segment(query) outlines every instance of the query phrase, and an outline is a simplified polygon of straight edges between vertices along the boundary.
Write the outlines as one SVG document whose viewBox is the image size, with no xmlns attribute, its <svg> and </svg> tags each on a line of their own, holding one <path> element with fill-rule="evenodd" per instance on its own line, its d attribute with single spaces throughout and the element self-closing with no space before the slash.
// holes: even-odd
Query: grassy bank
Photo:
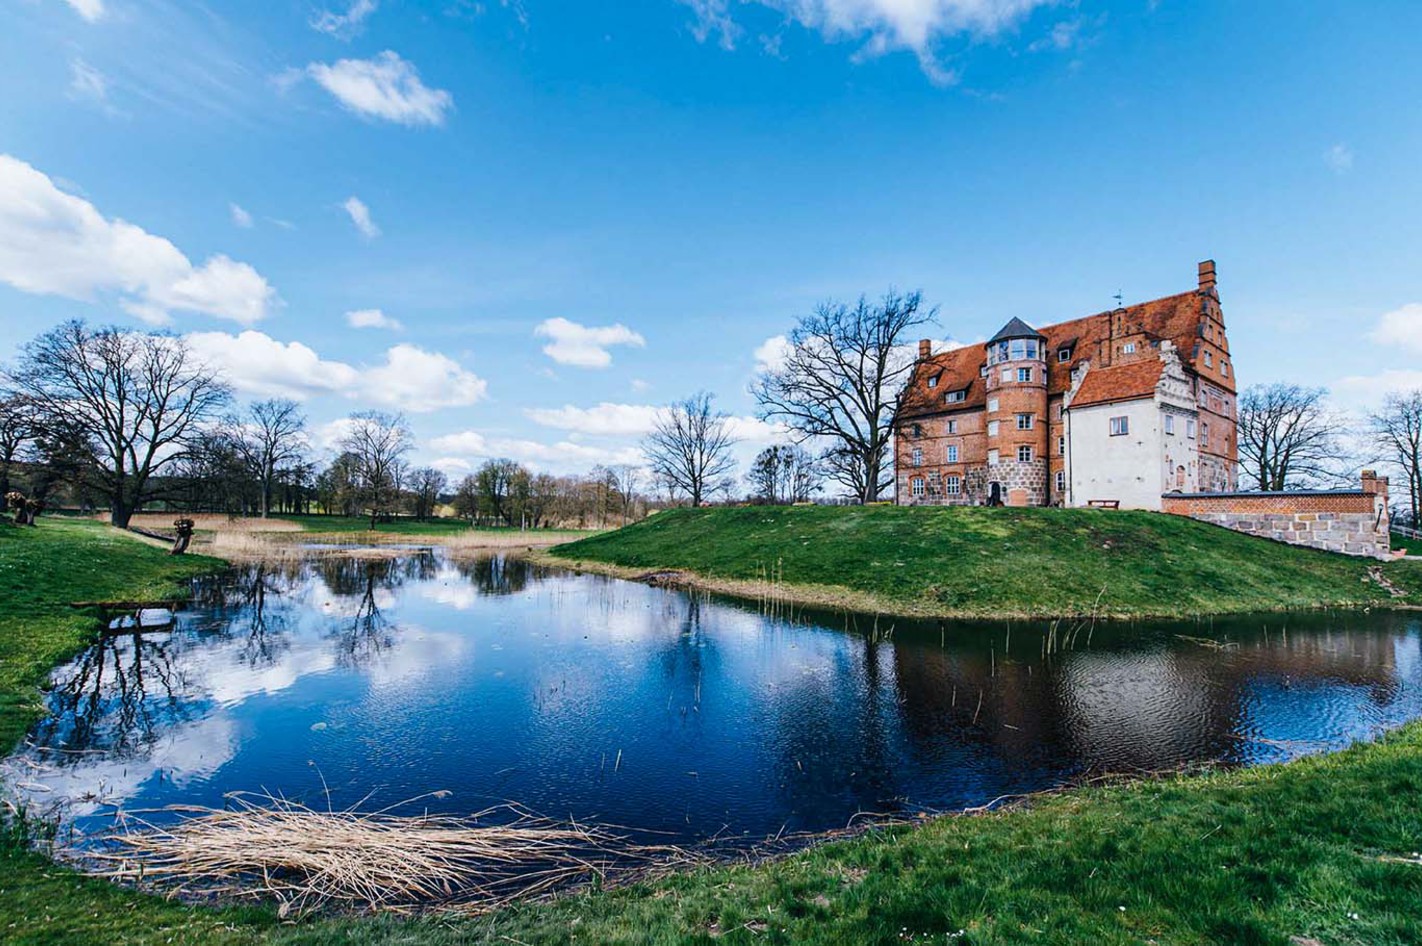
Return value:
<svg viewBox="0 0 1422 946">
<path fill-rule="evenodd" d="M 1394 600 L 1367 573 L 1376 563 L 1257 539 L 1184 518 L 1149 513 L 1050 509 L 912 508 L 884 507 L 758 507 L 667 511 L 634 526 L 559 546 L 549 553 L 555 560 L 624 569 L 626 574 L 662 569 L 688 570 L 721 590 L 761 596 L 767 579 L 780 584 L 775 593 L 805 601 L 902 614 L 932 616 L 1046 616 L 1098 614 L 1166 617 L 1312 607 L 1374 605 Z M 1387 578 L 1410 593 L 1407 600 L 1422 604 L 1422 563 L 1406 562 L 1384 565 Z"/>
<path fill-rule="evenodd" d="M 1028 809 L 976 817 L 952 818 L 832 844 L 759 866 L 699 870 L 641 886 L 514 908 L 483 918 L 321 919 L 281 924 L 272 910 L 190 908 L 85 878 L 25 850 L 11 838 L 0 839 L 0 941 L 21 944 L 159 943 L 402 944 L 508 943 L 681 944 L 819 943 L 1054 944 L 1258 944 L 1288 946 L 1295 935 L 1330 945 L 1422 943 L 1422 865 L 1415 856 L 1422 830 L 1422 725 L 1412 725 L 1375 744 L 1282 766 L 1077 791 L 1034 801 Z M 0 628 L 0 689 L 8 740 L 37 712 L 37 690 L 50 665 L 90 640 L 96 623 L 66 607 L 74 599 L 168 597 L 213 560 L 176 559 L 95 524 L 46 522 L 37 530 L 0 527 L 0 590 L 8 610 Z"/>
</svg>

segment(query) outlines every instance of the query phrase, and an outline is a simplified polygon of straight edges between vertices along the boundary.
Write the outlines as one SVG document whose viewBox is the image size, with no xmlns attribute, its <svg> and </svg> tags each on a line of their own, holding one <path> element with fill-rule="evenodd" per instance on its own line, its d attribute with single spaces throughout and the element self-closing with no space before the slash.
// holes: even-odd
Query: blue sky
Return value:
<svg viewBox="0 0 1422 946">
<path fill-rule="evenodd" d="M 1240 380 L 1329 384 L 1346 407 L 1364 407 L 1390 387 L 1422 385 L 1422 139 L 1421 5 L 1147 0 L 643 0 L 612 4 L 501 0 L 282 0 L 202 6 L 165 0 L 0 0 L 0 356 L 66 317 L 180 331 L 227 371 L 244 398 L 282 392 L 301 398 L 318 430 L 357 408 L 405 409 L 421 442 L 420 456 L 456 473 L 495 453 L 561 472 L 630 459 L 654 406 L 705 387 L 737 416 L 754 414 L 746 389 L 764 345 L 818 301 L 915 287 L 941 311 L 937 339 L 977 340 L 1016 315 L 1039 325 L 1107 309 L 1118 288 L 1133 302 L 1193 288 L 1197 260 L 1215 257 Z M 748 419 L 739 424 L 750 449 L 771 435 Z"/>
</svg>

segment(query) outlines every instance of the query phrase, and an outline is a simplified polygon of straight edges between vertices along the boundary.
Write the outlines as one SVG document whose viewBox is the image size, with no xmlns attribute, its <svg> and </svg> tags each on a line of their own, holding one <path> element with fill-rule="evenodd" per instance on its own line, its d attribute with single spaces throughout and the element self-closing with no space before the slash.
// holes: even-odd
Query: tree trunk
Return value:
<svg viewBox="0 0 1422 946">
<path fill-rule="evenodd" d="M 120 498 L 116 498 L 111 501 L 111 525 L 118 528 L 127 529 L 134 511 L 130 503 Z"/>
</svg>

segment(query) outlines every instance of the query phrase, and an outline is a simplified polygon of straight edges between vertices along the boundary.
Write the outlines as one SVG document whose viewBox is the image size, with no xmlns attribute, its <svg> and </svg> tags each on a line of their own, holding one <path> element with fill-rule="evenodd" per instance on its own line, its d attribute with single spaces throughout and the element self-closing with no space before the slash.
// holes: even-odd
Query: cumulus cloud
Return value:
<svg viewBox="0 0 1422 946">
<path fill-rule="evenodd" d="M 425 86 L 415 67 L 393 51 L 387 50 L 369 59 L 342 59 L 332 64 L 311 63 L 305 72 L 333 96 L 348 110 L 364 118 L 388 121 L 409 126 L 441 126 L 454 103 L 450 92 Z"/>
<path fill-rule="evenodd" d="M 472 459 L 509 458 L 537 469 L 555 472 L 582 471 L 596 464 L 623 464 L 642 465 L 646 460 L 636 446 L 595 446 L 566 440 L 550 444 L 524 439 L 485 436 L 477 431 L 468 430 L 435 438 L 430 443 L 431 449 L 446 455 L 439 460 L 440 468 L 449 473 L 453 470 L 467 472 L 473 468 Z"/>
<path fill-rule="evenodd" d="M 400 321 L 388 316 L 379 309 L 362 309 L 345 313 L 346 322 L 350 327 L 360 329 L 368 328 L 398 331 L 403 330 L 403 325 Z"/>
<path fill-rule="evenodd" d="M 343 14 L 328 10 L 323 10 L 312 19 L 310 25 L 315 30 L 344 39 L 359 33 L 364 21 L 377 10 L 377 0 L 353 0 Z"/>
<path fill-rule="evenodd" d="M 590 327 L 559 317 L 546 320 L 536 327 L 535 335 L 549 339 L 550 343 L 543 348 L 544 353 L 560 364 L 593 368 L 606 368 L 613 362 L 610 347 L 621 345 L 645 347 L 645 338 L 621 323 L 604 327 Z"/>
<path fill-rule="evenodd" d="M 361 235 L 369 241 L 381 235 L 381 229 L 374 223 L 367 205 L 355 196 L 351 196 L 341 205 Z"/>
<path fill-rule="evenodd" d="M 386 350 L 383 363 L 359 368 L 344 362 L 322 358 L 315 350 L 299 342 L 281 342 L 253 329 L 234 335 L 218 332 L 191 333 L 186 338 L 195 352 L 222 375 L 238 392 L 256 397 L 282 396 L 303 399 L 322 394 L 336 395 L 362 403 L 413 413 L 423 413 L 450 407 L 472 405 L 486 396 L 488 383 L 443 354 L 430 352 L 405 343 Z"/>
<path fill-rule="evenodd" d="M 1379 407 L 1388 394 L 1403 394 L 1422 389 L 1422 370 L 1410 369 L 1387 369 L 1376 374 L 1347 376 L 1337 381 L 1331 388 L 1331 395 L 1342 409 L 1355 411 L 1363 411 Z"/>
<path fill-rule="evenodd" d="M 782 369 L 788 360 L 790 352 L 790 344 L 788 338 L 782 334 L 767 339 L 759 346 L 755 350 L 753 354 L 757 373 L 765 373 Z"/>
<path fill-rule="evenodd" d="M 235 226 L 245 229 L 251 229 L 254 225 L 254 220 L 251 214 L 236 203 L 230 203 L 229 208 L 232 221 Z"/>
<path fill-rule="evenodd" d="M 1398 346 L 1422 354 L 1422 303 L 1411 303 L 1384 314 L 1370 336 L 1373 340 L 1389 346 Z"/>
<path fill-rule="evenodd" d="M 104 0 L 64 0 L 67 4 L 85 20 L 92 23 L 102 18 L 106 12 Z"/>
<path fill-rule="evenodd" d="M 1036 9 L 1054 4 L 1056 0 L 744 0 L 744 4 L 765 7 L 820 34 L 828 41 L 848 40 L 863 43 L 862 54 L 873 56 L 897 49 L 915 53 L 926 73 L 936 81 L 947 82 L 955 78 L 938 64 L 934 51 L 939 40 L 959 35 L 988 39 L 1018 25 Z M 731 0 L 682 0 L 696 15 L 695 33 L 701 41 L 716 36 L 723 47 L 731 48 L 741 33 L 733 11 L 739 5 Z"/>
<path fill-rule="evenodd" d="M 89 301 L 112 298 L 128 313 L 154 324 L 168 323 L 173 312 L 192 312 L 249 324 L 264 318 L 280 302 L 274 289 L 250 266 L 218 253 L 197 267 L 172 243 L 118 218 L 105 218 L 91 202 L 61 190 L 50 177 L 17 158 L 0 154 L 0 281 L 24 292 Z"/>
<path fill-rule="evenodd" d="M 425 351 L 413 345 L 402 344 L 389 348 L 385 364 L 365 371 L 358 391 L 351 394 L 382 405 L 414 413 L 422 413 L 450 407 L 467 406 L 483 399 L 487 392 L 487 382 L 465 369 L 446 355 Z"/>
<path fill-rule="evenodd" d="M 650 405 L 635 405 L 603 402 L 589 409 L 568 405 L 558 408 L 538 408 L 525 410 L 525 415 L 535 423 L 543 426 L 597 436 L 641 436 L 651 431 L 655 424 L 658 408 Z"/>
<path fill-rule="evenodd" d="M 1342 143 L 1337 143 L 1324 152 L 1323 159 L 1326 166 L 1333 172 L 1340 175 L 1347 173 L 1352 169 L 1354 161 L 1354 155 L 1350 147 Z"/>
</svg>

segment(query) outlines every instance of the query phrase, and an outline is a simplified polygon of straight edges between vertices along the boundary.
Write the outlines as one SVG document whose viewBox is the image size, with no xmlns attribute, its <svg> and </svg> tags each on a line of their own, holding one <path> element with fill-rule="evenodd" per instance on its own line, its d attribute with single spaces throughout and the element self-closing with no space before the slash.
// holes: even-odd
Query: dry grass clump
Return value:
<svg viewBox="0 0 1422 946">
<path fill-rule="evenodd" d="M 139 820 L 137 827 L 115 832 L 105 850 L 74 852 L 77 858 L 99 864 L 99 873 L 112 879 L 153 884 L 171 896 L 194 894 L 277 899 L 282 915 L 333 905 L 347 908 L 404 911 L 441 902 L 481 912 L 577 882 L 644 868 L 679 851 L 631 846 L 605 829 L 552 822 L 510 805 L 491 808 L 466 819 L 343 810 L 319 810 L 276 795 L 239 793 L 230 796 L 231 808 L 171 807 L 162 811 L 183 815 L 175 824 L 160 827 Z"/>
<path fill-rule="evenodd" d="M 499 532 L 470 530 L 464 532 L 432 539 L 433 544 L 441 545 L 452 553 L 491 551 L 504 551 L 546 548 L 565 543 L 576 537 L 565 532 L 536 530 Z M 424 542 L 427 537 L 420 537 Z"/>
<path fill-rule="evenodd" d="M 161 531 L 171 531 L 174 520 L 180 516 L 194 520 L 196 530 L 222 533 L 302 532 L 303 528 L 300 523 L 276 518 L 263 519 L 254 517 L 230 517 L 224 514 L 200 514 L 167 512 L 163 513 L 141 513 L 133 515 L 130 524 L 142 528 Z M 108 520 L 106 515 L 97 518 Z"/>
</svg>

